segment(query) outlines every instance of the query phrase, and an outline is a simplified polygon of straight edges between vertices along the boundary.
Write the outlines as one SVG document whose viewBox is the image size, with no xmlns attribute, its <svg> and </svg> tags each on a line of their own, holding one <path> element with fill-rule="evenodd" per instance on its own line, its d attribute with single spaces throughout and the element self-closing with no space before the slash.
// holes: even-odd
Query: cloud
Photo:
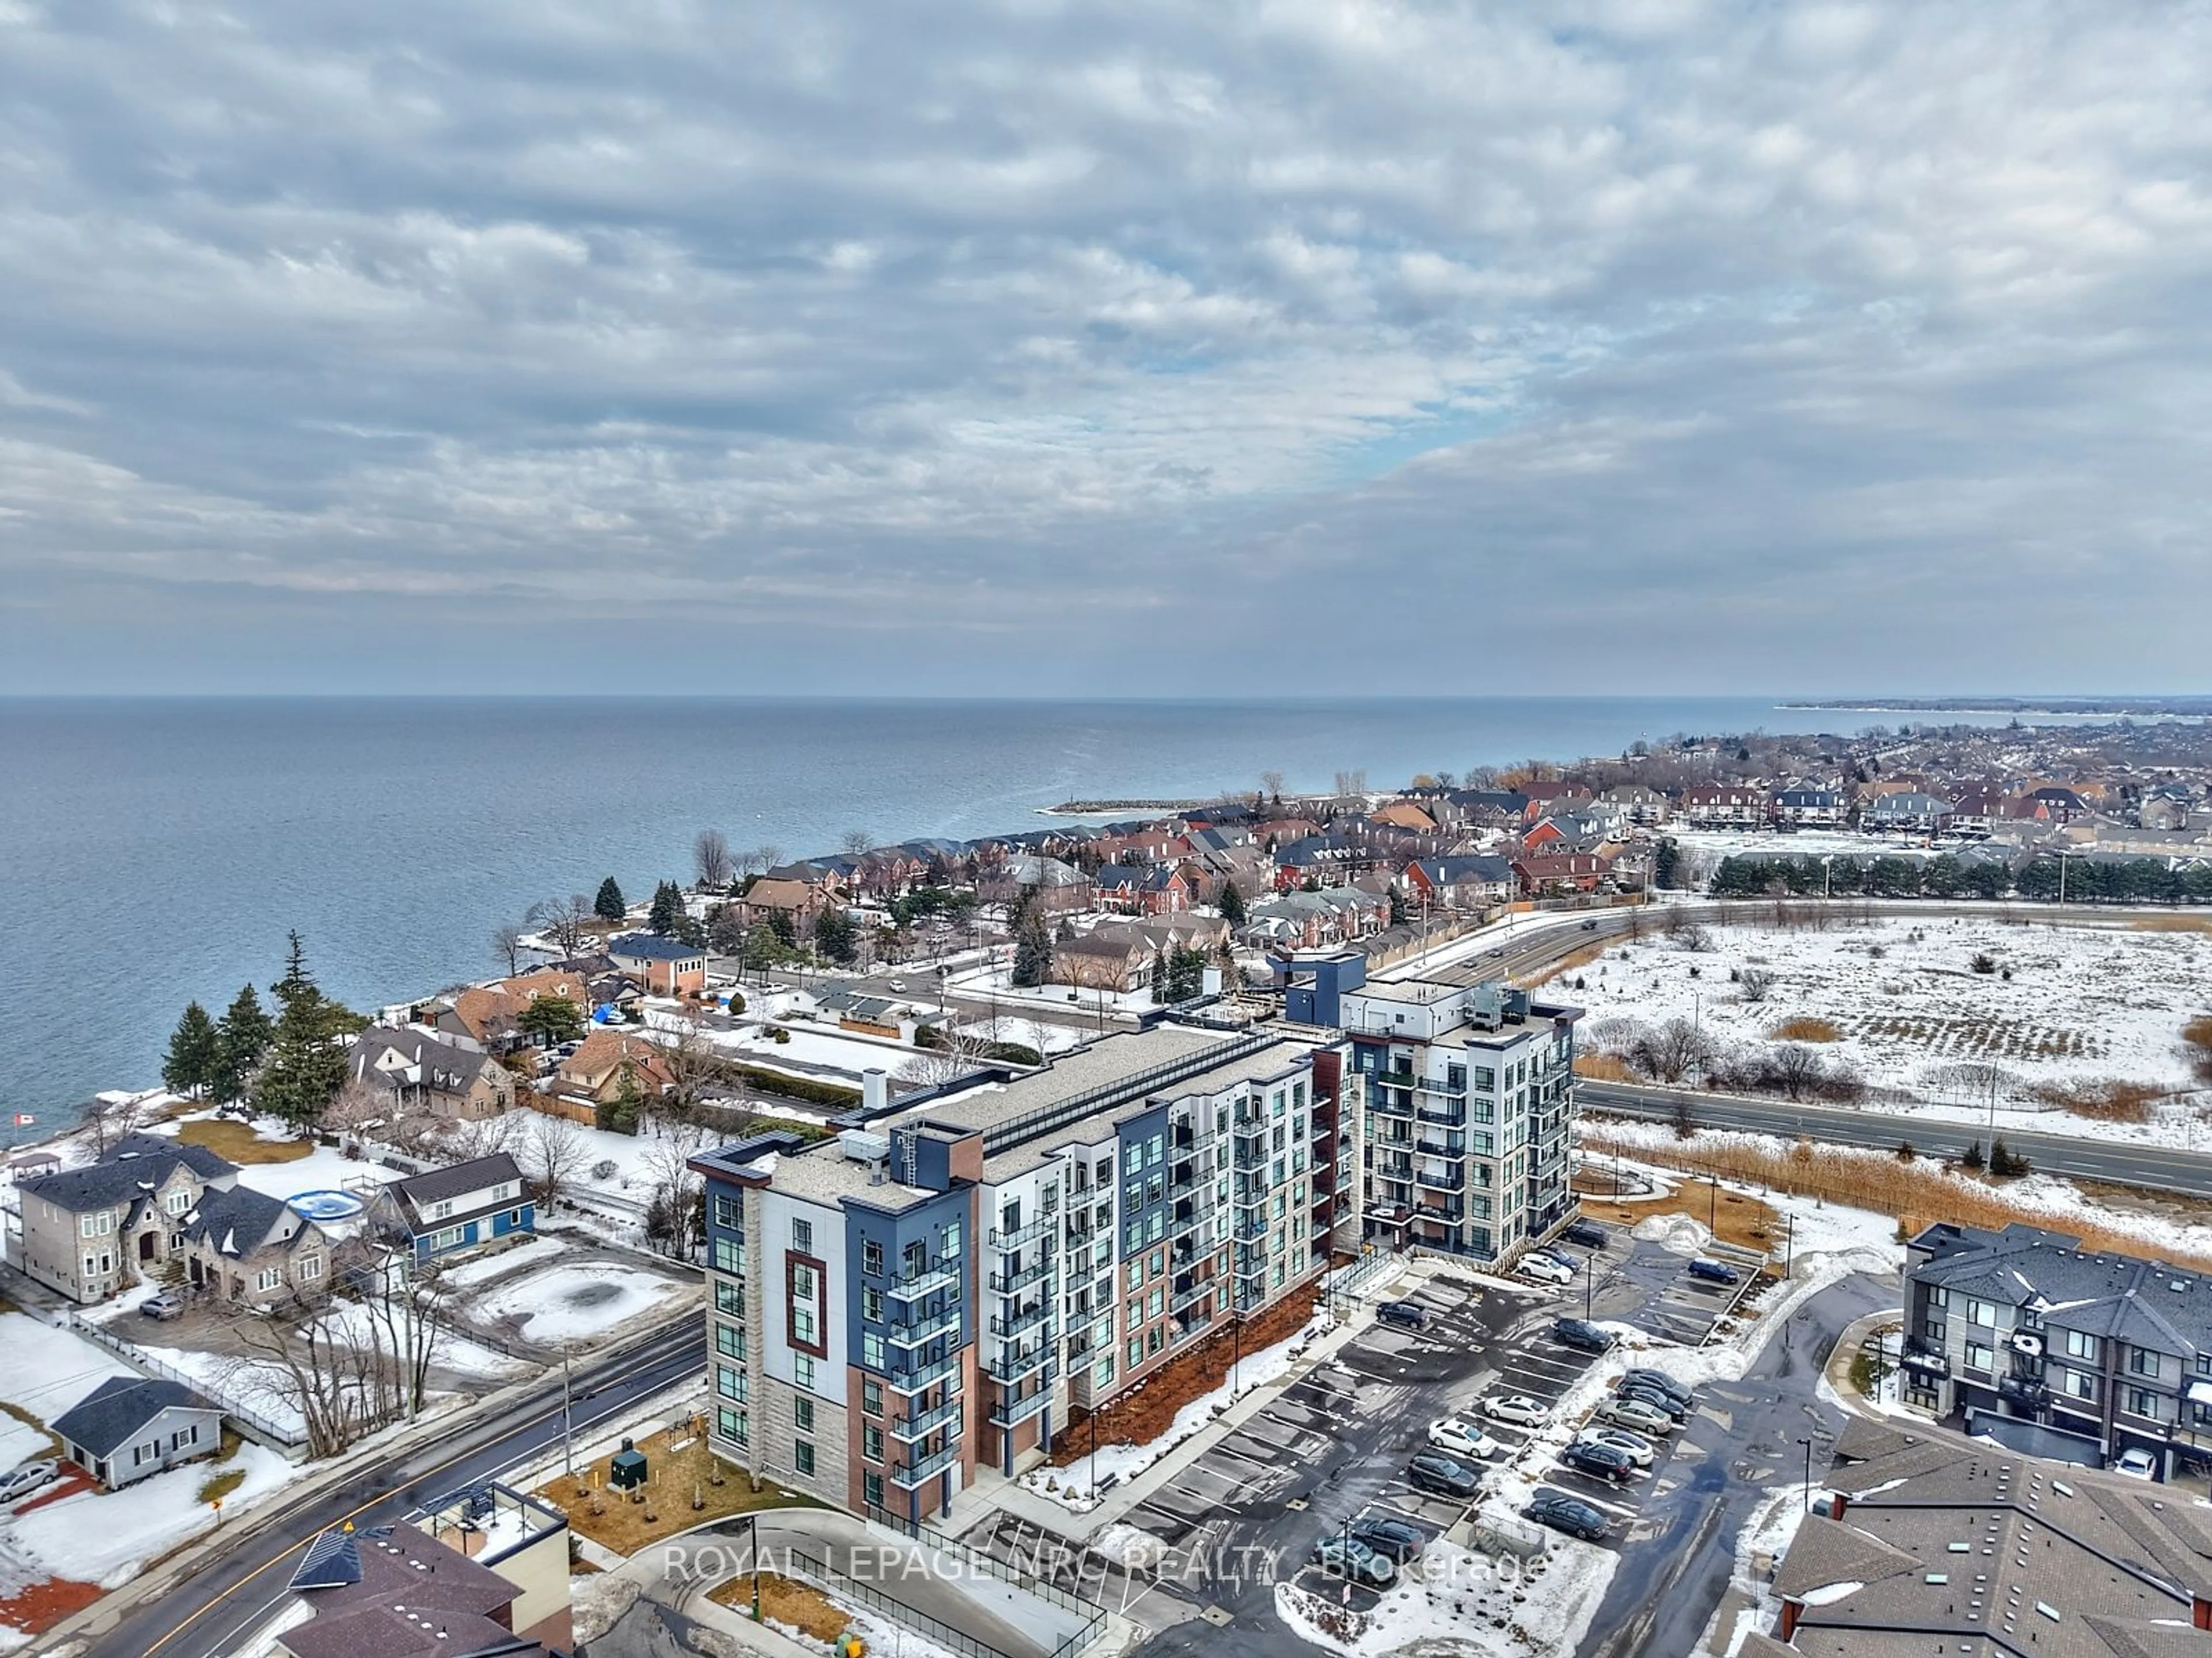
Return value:
<svg viewBox="0 0 2212 1658">
<path fill-rule="evenodd" d="M 1562 0 L 1540 6 L 1253 0 L 1213 7 L 1004 0 L 911 10 L 397 3 L 355 17 L 260 3 L 204 14 L 153 3 L 14 4 L 0 25 L 0 568 L 12 581 L 3 685 L 258 683 L 254 641 L 314 636 L 346 683 L 498 686 L 612 618 L 694 644 L 702 683 L 749 689 L 772 663 L 864 639 L 853 689 L 1206 689 L 1222 661 L 1316 659 L 1300 683 L 1374 689 L 1568 689 L 2119 686 L 2172 679 L 2212 588 L 2207 518 L 2208 15 L 2199 8 Z M 564 672 L 620 683 L 586 653 L 560 652 Z"/>
</svg>

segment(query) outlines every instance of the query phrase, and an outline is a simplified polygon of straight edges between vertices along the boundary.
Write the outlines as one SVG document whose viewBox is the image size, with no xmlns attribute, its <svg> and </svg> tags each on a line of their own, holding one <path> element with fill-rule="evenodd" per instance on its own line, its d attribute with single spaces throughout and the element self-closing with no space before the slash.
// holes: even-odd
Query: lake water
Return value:
<svg viewBox="0 0 2212 1658">
<path fill-rule="evenodd" d="M 1607 752 L 1683 732 L 1851 730 L 1904 717 L 1777 708 L 1776 699 L 1488 698 L 1307 702 L 1003 702 L 719 700 L 0 700 L 0 1140 L 48 1133 L 97 1090 L 153 1086 L 168 1030 L 188 999 L 219 1014 L 241 985 L 276 977 L 288 928 L 301 931 L 325 990 L 364 1010 L 495 970 L 490 932 L 539 898 L 593 890 L 611 872 L 633 898 L 665 876 L 689 879 L 692 836 L 713 825 L 739 847 L 775 843 L 789 857 L 830 851 L 854 828 L 886 841 L 921 835 L 963 837 L 1036 824 L 1036 811 L 1071 798 L 1178 798 L 1255 786 L 1262 770 L 1281 770 L 1290 788 L 1328 786 L 1339 769 L 1363 768 L 1378 788 L 1426 771 Z"/>
</svg>

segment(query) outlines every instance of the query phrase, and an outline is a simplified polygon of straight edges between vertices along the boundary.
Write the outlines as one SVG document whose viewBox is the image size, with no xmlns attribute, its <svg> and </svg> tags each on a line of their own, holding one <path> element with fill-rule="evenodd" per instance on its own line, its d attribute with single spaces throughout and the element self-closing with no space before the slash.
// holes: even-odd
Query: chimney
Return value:
<svg viewBox="0 0 2212 1658">
<path fill-rule="evenodd" d="M 872 1116 L 879 1114 L 888 1108 L 888 1073 L 881 1068 L 870 1068 L 862 1073 L 862 1105 L 865 1114 Z"/>
</svg>

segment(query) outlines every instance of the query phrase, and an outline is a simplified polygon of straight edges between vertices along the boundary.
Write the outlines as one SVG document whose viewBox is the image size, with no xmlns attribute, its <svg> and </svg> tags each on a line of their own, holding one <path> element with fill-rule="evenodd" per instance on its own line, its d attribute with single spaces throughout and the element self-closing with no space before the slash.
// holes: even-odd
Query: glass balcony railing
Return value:
<svg viewBox="0 0 2212 1658">
<path fill-rule="evenodd" d="M 914 1489 L 955 1465 L 960 1458 L 960 1448 L 956 1442 L 920 1460 L 893 1469 L 890 1475 L 891 1482 L 902 1489 Z"/>
<path fill-rule="evenodd" d="M 938 1430 L 961 1422 L 964 1411 L 964 1399 L 956 1394 L 937 1406 L 909 1415 L 892 1425 L 890 1436 L 903 1443 L 917 1440 Z"/>
</svg>

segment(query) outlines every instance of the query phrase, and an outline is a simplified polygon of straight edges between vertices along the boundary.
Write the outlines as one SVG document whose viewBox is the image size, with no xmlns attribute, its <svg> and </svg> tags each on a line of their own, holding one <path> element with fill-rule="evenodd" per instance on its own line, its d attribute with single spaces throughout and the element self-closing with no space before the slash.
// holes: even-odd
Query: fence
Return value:
<svg viewBox="0 0 2212 1658">
<path fill-rule="evenodd" d="M 176 1382 L 201 1395 L 211 1397 L 245 1434 L 283 1453 L 301 1450 L 307 1442 L 303 1426 L 283 1426 L 265 1415 L 234 1400 L 220 1397 L 204 1379 L 189 1375 L 93 1321 L 70 1313 L 63 1313 L 57 1321 L 59 1326 L 106 1349 L 143 1374 Z"/>
<path fill-rule="evenodd" d="M 1009 1583 L 1051 1604 L 1082 1615 L 1086 1620 L 1084 1626 L 1054 1649 L 1053 1658 L 1068 1658 L 1085 1647 L 1104 1626 L 1105 1612 L 1097 1603 L 1064 1588 L 1042 1576 L 916 1520 L 911 1520 L 872 1505 L 864 1511 L 868 1521 L 912 1538 L 961 1561 L 967 1567 Z"/>
<path fill-rule="evenodd" d="M 848 1576 L 814 1556 L 795 1548 L 785 1551 L 785 1558 L 798 1575 L 813 1579 L 836 1599 L 842 1599 L 862 1607 L 881 1611 L 892 1620 L 967 1658 L 1007 1658 L 1011 1655 L 921 1612 L 908 1604 Z"/>
</svg>

